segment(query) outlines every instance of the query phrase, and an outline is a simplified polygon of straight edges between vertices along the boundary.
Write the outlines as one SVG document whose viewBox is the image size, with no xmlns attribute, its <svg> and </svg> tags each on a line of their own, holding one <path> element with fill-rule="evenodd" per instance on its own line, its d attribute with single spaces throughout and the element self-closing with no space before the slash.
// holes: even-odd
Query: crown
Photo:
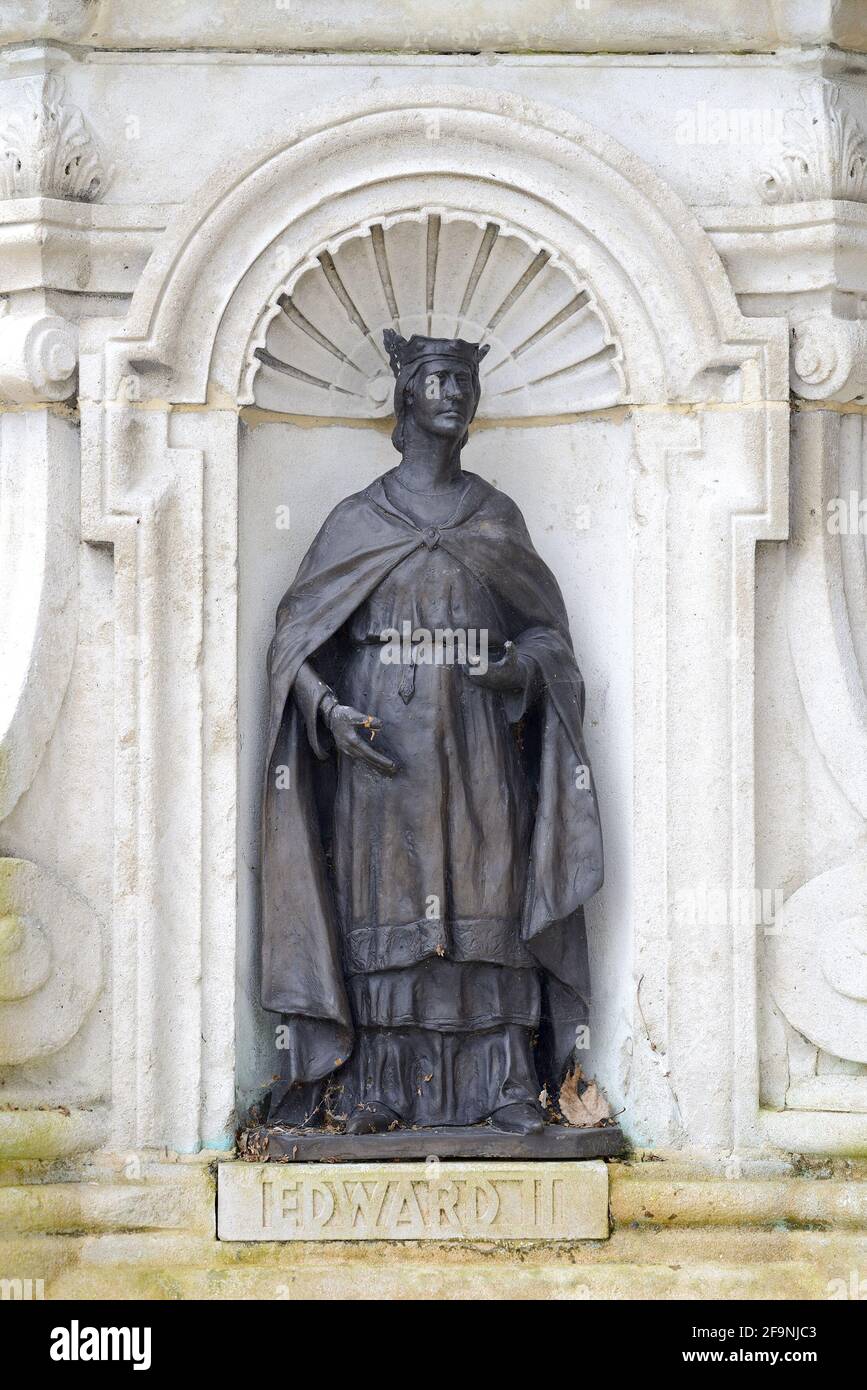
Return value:
<svg viewBox="0 0 867 1390">
<path fill-rule="evenodd" d="M 383 331 L 383 342 L 388 353 L 391 369 L 396 378 L 405 368 L 425 358 L 451 359 L 469 366 L 477 371 L 480 363 L 489 350 L 489 344 L 478 344 L 459 339 L 444 339 L 413 335 L 407 340 L 391 328 Z"/>
</svg>

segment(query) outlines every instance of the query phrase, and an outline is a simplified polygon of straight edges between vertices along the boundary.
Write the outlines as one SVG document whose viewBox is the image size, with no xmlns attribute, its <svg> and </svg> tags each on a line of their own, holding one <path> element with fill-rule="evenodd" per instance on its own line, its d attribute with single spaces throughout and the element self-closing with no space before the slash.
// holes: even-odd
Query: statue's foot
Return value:
<svg viewBox="0 0 867 1390">
<path fill-rule="evenodd" d="M 491 1118 L 495 1128 L 507 1132 L 522 1135 L 541 1133 L 544 1127 L 544 1120 L 540 1108 L 529 1101 L 522 1103 L 514 1103 L 497 1110 Z"/>
<path fill-rule="evenodd" d="M 354 1135 L 383 1133 L 399 1120 L 399 1116 L 387 1106 L 378 1101 L 368 1101 L 357 1105 L 346 1121 L 344 1133 Z"/>
</svg>

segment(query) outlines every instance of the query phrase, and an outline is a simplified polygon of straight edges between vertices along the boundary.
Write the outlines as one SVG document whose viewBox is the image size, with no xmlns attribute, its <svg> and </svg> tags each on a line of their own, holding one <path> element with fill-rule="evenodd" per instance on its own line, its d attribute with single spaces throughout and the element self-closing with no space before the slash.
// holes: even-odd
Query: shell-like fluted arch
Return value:
<svg viewBox="0 0 867 1390">
<path fill-rule="evenodd" d="M 163 239 L 141 279 L 124 332 L 108 344 L 105 389 L 110 399 L 124 393 L 124 378 L 134 373 L 141 396 L 179 402 L 241 402 L 252 340 L 264 307 L 321 249 L 354 229 L 425 207 L 502 222 L 531 244 L 546 248 L 591 289 L 622 350 L 628 402 L 729 399 L 785 399 L 788 387 L 785 335 L 779 324 L 742 318 L 723 267 L 708 238 L 679 197 L 638 158 L 590 125 L 563 111 L 504 94 L 464 88 L 426 87 L 375 94 L 336 103 L 289 129 L 276 149 L 244 155 L 210 181 Z"/>
</svg>

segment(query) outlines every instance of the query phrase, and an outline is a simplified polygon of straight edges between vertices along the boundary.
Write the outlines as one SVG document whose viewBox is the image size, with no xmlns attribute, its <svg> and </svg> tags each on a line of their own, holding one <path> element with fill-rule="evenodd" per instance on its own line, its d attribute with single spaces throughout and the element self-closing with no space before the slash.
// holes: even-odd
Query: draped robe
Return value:
<svg viewBox="0 0 867 1390">
<path fill-rule="evenodd" d="M 335 765 L 328 737 L 316 731 L 316 711 L 292 696 L 300 668 L 308 659 L 340 695 L 340 672 L 350 621 L 378 589 L 421 549 L 444 551 L 490 599 L 508 638 L 537 668 L 536 697 L 524 717 L 529 821 L 518 928 L 521 953 L 537 967 L 541 984 L 539 1079 L 555 1089 L 574 1046 L 576 1027 L 587 1020 L 589 987 L 583 905 L 602 885 L 602 842 L 597 802 L 582 732 L 584 690 L 573 652 L 563 598 L 553 575 L 535 551 L 517 505 L 476 475 L 466 474 L 469 484 L 456 512 L 445 525 L 422 528 L 390 501 L 382 478 L 339 504 L 323 524 L 277 612 L 277 628 L 268 656 L 270 700 L 262 831 L 262 1002 L 284 1018 L 283 1080 L 272 1100 L 272 1115 L 299 1122 L 313 1110 L 322 1083 L 346 1063 L 356 1042 L 357 1026 L 347 988 L 347 975 L 353 968 L 334 878 L 334 836 L 373 837 L 378 834 L 375 813 L 349 825 L 334 822 Z M 444 950 L 434 933 L 416 947 L 417 957 Z M 380 746 L 388 752 L 388 710 L 372 709 L 384 722 Z M 382 923 L 367 923 L 373 942 Z M 516 696 L 495 695 L 513 707 Z"/>
</svg>

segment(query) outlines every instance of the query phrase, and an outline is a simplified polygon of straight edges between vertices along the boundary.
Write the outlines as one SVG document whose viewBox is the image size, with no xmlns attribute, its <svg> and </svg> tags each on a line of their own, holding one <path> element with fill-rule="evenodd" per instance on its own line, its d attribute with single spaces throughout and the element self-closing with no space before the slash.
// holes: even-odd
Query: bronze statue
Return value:
<svg viewBox="0 0 867 1390">
<path fill-rule="evenodd" d="M 407 341 L 389 330 L 384 337 L 395 376 L 393 444 L 402 457 L 398 466 L 338 505 L 324 523 L 279 607 L 268 663 L 271 704 L 262 830 L 263 1005 L 282 1016 L 282 1079 L 272 1092 L 270 1123 L 313 1126 L 342 1115 L 348 1135 L 444 1126 L 488 1126 L 513 1135 L 539 1134 L 546 1120 L 539 1092 L 555 1097 L 590 1002 L 583 905 L 602 885 L 602 844 L 597 804 L 582 734 L 584 696 L 559 585 L 534 549 L 519 508 L 504 493 L 461 467 L 461 453 L 480 398 L 479 365 L 488 348 L 473 343 L 414 336 Z"/>
</svg>

